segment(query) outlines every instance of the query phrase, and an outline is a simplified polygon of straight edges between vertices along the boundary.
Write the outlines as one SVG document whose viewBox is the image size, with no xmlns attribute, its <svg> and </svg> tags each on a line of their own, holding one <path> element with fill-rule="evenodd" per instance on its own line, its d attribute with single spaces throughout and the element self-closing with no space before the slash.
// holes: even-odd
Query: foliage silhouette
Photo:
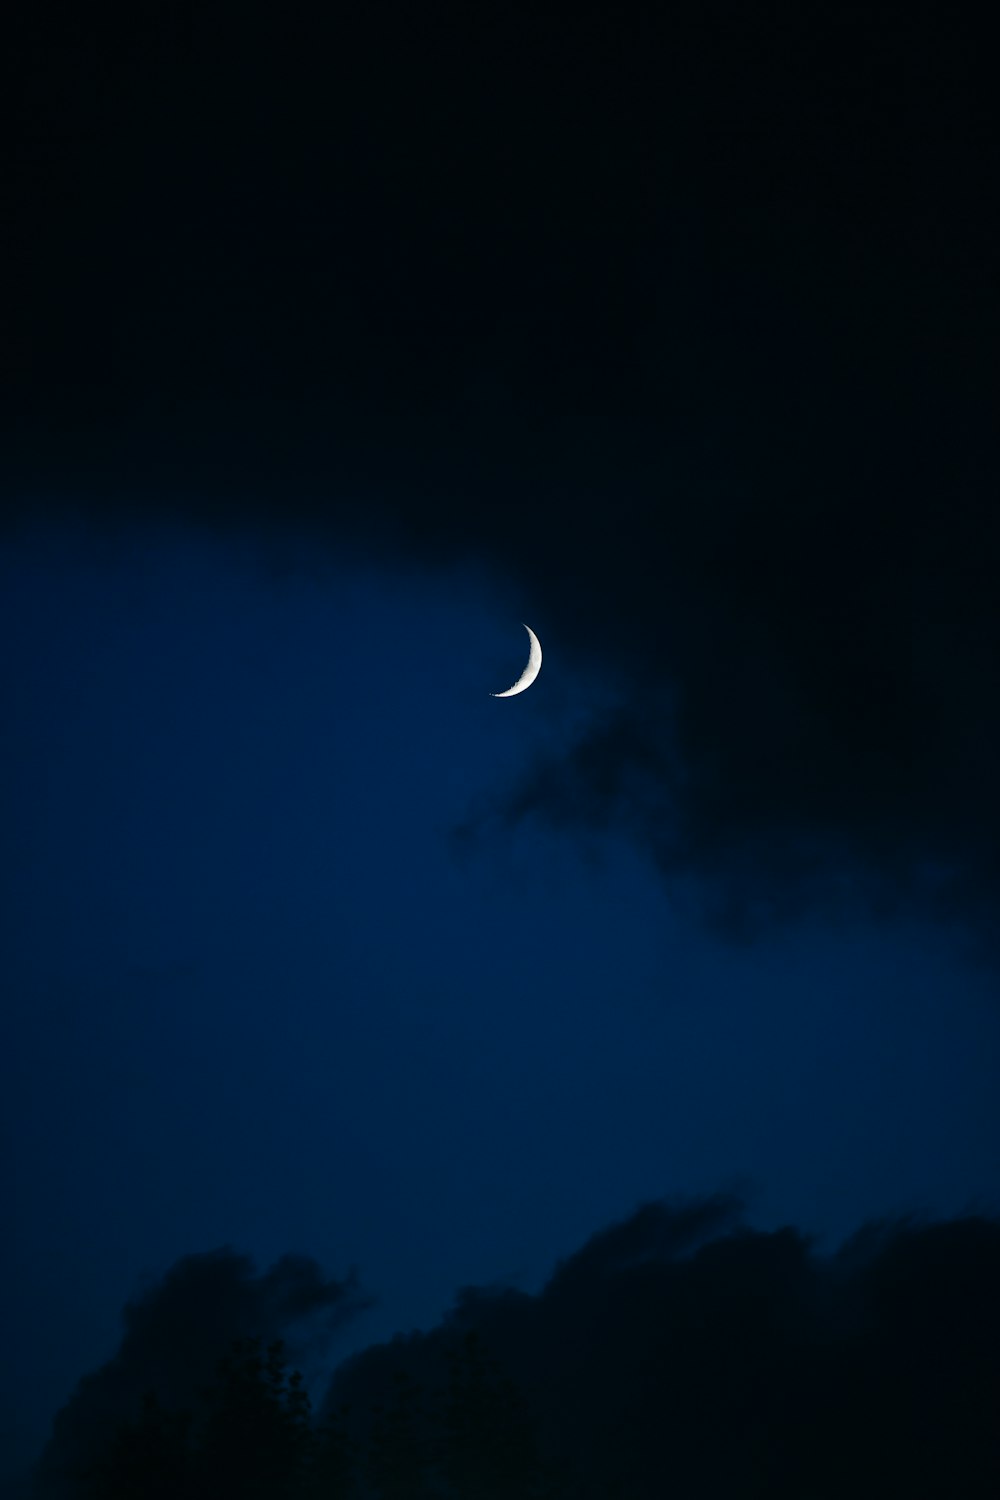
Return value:
<svg viewBox="0 0 1000 1500">
<path fill-rule="evenodd" d="M 376 1409 L 372 1426 L 367 1467 L 368 1476 L 378 1500 L 424 1500 L 439 1493 L 435 1480 L 433 1447 L 428 1435 L 428 1423 L 421 1388 L 402 1370 L 394 1374 L 394 1387 L 390 1404 Z"/>
<path fill-rule="evenodd" d="M 356 1494 L 361 1460 L 360 1447 L 350 1433 L 350 1413 L 345 1406 L 330 1412 L 315 1431 L 306 1492 L 310 1500 L 348 1500 Z"/>
<path fill-rule="evenodd" d="M 89 1500 L 134 1500 L 140 1496 L 153 1500 L 174 1500 L 190 1492 L 192 1481 L 192 1453 L 190 1445 L 190 1413 L 166 1413 L 151 1392 L 143 1398 L 141 1413 L 134 1423 L 121 1425 L 102 1459 L 81 1476 L 81 1489 Z"/>
<path fill-rule="evenodd" d="M 470 1330 L 451 1356 L 445 1415 L 444 1471 L 456 1500 L 503 1500 L 513 1495 L 529 1500 L 550 1495 L 551 1477 L 546 1475 L 540 1457 L 534 1423 L 516 1383 L 503 1375 L 498 1364 L 488 1357 L 480 1334 Z"/>
<path fill-rule="evenodd" d="M 243 1495 L 249 1500 L 296 1500 L 304 1494 L 312 1443 L 309 1400 L 298 1371 L 289 1373 L 282 1343 L 276 1340 L 263 1349 L 259 1339 L 237 1341 L 228 1357 L 220 1364 L 217 1382 L 207 1395 L 207 1413 L 196 1452 L 194 1494 L 209 1500 L 224 1494 Z"/>
<path fill-rule="evenodd" d="M 280 1340 L 263 1347 L 258 1338 L 235 1342 L 226 1358 L 220 1362 L 215 1383 L 205 1391 L 198 1415 L 165 1412 L 154 1395 L 146 1394 L 137 1420 L 121 1425 L 103 1457 L 80 1476 L 80 1491 L 90 1500 L 250 1500 L 306 1500 L 315 1440 L 310 1425 L 310 1403 L 299 1372 L 289 1372 Z"/>
<path fill-rule="evenodd" d="M 644 1210 L 582 1248 L 536 1297 L 509 1293 L 468 1295 L 439 1328 L 360 1353 L 337 1370 L 320 1419 L 314 1421 L 300 1374 L 289 1369 L 281 1344 L 238 1343 L 186 1414 L 148 1395 L 72 1487 L 42 1492 L 62 1500 L 409 1500 L 642 1500 L 668 1495 L 707 1500 L 736 1493 L 761 1500 L 884 1500 L 885 1494 L 991 1500 L 1000 1493 L 1000 1432 L 995 1419 L 1000 1370 L 1000 1223 L 975 1216 L 935 1226 L 875 1225 L 829 1258 L 818 1257 L 803 1236 L 790 1229 L 766 1233 L 737 1230 L 678 1240 L 678 1215 Z"/>
</svg>

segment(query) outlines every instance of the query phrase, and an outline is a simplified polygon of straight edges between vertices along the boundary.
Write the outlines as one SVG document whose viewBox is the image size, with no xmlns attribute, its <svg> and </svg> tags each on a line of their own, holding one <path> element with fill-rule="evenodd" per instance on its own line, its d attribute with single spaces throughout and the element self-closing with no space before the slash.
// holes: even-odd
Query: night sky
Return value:
<svg viewBox="0 0 1000 1500">
<path fill-rule="evenodd" d="M 435 1328 L 463 1286 L 538 1294 L 557 1264 L 646 1205 L 722 1202 L 763 1233 L 791 1224 L 826 1254 L 873 1221 L 995 1215 L 1000 1205 L 1000 684 L 999 239 L 995 187 L 995 85 L 983 39 L 945 5 L 405 6 L 370 0 L 287 17 L 272 7 L 134 1 L 129 7 L 27 6 L 5 49 L 16 127 L 5 153 L 0 526 L 0 1082 L 8 1227 L 2 1241 L 1 1484 L 37 1458 L 78 1381 L 119 1349 L 122 1313 L 188 1258 L 218 1253 L 273 1332 L 294 1320 L 267 1276 L 291 1254 L 311 1311 L 335 1308 L 325 1365 L 397 1332 Z M 525 621 L 542 640 L 542 674 L 522 696 L 495 700 L 526 662 Z"/>
</svg>

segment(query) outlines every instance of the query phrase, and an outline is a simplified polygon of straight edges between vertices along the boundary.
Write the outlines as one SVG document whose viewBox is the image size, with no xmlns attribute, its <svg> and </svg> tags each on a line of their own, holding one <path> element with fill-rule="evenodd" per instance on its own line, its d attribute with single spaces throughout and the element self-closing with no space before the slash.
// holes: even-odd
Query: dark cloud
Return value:
<svg viewBox="0 0 1000 1500">
<path fill-rule="evenodd" d="M 20 41 L 21 147 L 9 219 L 20 264 L 5 412 L 7 485 L 15 510 L 52 497 L 130 519 L 159 510 L 214 525 L 301 530 L 326 544 L 360 532 L 416 561 L 483 558 L 513 576 L 548 649 L 607 673 L 618 701 L 566 754 L 533 766 L 499 812 L 634 838 L 677 888 L 694 876 L 710 918 L 733 934 L 818 909 L 913 910 L 972 921 L 988 940 L 1000 886 L 998 492 L 994 359 L 1000 320 L 994 273 L 1000 247 L 985 144 L 996 93 L 980 37 L 931 6 L 876 18 L 841 7 L 682 5 L 665 14 L 506 8 L 474 19 L 389 5 L 347 8 L 276 46 L 264 22 L 213 4 L 186 25 L 153 10 L 110 33 L 74 20 L 59 48 L 47 23 L 25 21 Z"/>
<path fill-rule="evenodd" d="M 389 1402 L 401 1372 L 423 1387 L 428 1411 L 447 1376 L 448 1355 L 472 1332 L 526 1395 L 548 1451 L 571 1475 L 574 1500 L 618 1494 L 637 1498 L 669 1493 L 710 1497 L 749 1492 L 772 1497 L 952 1493 L 987 1497 L 1000 1479 L 1000 1439 L 994 1418 L 1000 1344 L 1000 1223 L 973 1217 L 935 1224 L 898 1223 L 870 1226 L 832 1256 L 820 1256 L 798 1230 L 758 1233 L 741 1225 L 739 1204 L 719 1199 L 686 1205 L 648 1204 L 623 1223 L 603 1231 L 561 1265 L 537 1297 L 505 1289 L 465 1290 L 440 1328 L 372 1349 L 346 1363 L 334 1378 L 327 1405 L 354 1411 L 360 1436 L 373 1405 Z"/>
<path fill-rule="evenodd" d="M 146 1394 L 152 1392 L 164 1407 L 181 1410 L 194 1405 L 212 1379 L 218 1362 L 238 1339 L 284 1340 L 297 1360 L 324 1352 L 338 1330 L 368 1304 L 353 1276 L 343 1280 L 327 1277 L 312 1258 L 286 1254 L 265 1272 L 258 1273 L 249 1257 L 224 1249 L 183 1258 L 160 1280 L 124 1307 L 122 1344 L 110 1361 L 82 1379 L 70 1400 L 55 1417 L 52 1434 L 38 1467 L 37 1494 L 55 1497 L 77 1493 L 73 1476 L 92 1461 L 121 1423 L 134 1419 Z"/>
</svg>

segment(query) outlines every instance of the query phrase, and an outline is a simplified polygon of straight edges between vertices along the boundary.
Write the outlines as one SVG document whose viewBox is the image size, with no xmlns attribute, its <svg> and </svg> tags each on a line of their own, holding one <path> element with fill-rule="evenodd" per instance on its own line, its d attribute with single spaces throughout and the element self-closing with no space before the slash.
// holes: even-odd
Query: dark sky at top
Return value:
<svg viewBox="0 0 1000 1500">
<path fill-rule="evenodd" d="M 271 6 L 143 3 L 123 7 L 25 6 L 3 50 L 14 124 L 5 147 L 0 530 L 3 1104 L 17 1230 L 2 1247 L 12 1349 L 4 1422 L 20 1462 L 81 1373 L 112 1353 L 121 1303 L 180 1257 L 228 1245 L 268 1262 L 301 1251 L 381 1300 L 357 1322 L 357 1342 L 436 1318 L 459 1284 L 519 1275 L 529 1287 L 601 1224 L 656 1195 L 748 1184 L 756 1218 L 838 1238 L 872 1215 L 995 1201 L 998 1162 L 1000 743 L 997 205 L 992 182 L 995 87 L 984 37 L 944 5 L 405 6 L 348 3 L 288 17 Z M 524 619 L 540 634 L 546 664 L 528 694 L 496 702 L 523 663 Z"/>
</svg>

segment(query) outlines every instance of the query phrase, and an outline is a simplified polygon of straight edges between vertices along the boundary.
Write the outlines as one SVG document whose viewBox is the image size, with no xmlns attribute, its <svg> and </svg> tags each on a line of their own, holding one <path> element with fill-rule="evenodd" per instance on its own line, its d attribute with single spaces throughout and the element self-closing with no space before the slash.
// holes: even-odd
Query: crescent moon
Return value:
<svg viewBox="0 0 1000 1500">
<path fill-rule="evenodd" d="M 535 680 L 540 670 L 542 662 L 542 652 L 540 644 L 534 632 L 525 623 L 524 627 L 529 635 L 530 647 L 528 662 L 520 677 L 510 688 L 503 692 L 490 694 L 495 697 L 504 698 L 516 695 L 527 689 Z"/>
</svg>

